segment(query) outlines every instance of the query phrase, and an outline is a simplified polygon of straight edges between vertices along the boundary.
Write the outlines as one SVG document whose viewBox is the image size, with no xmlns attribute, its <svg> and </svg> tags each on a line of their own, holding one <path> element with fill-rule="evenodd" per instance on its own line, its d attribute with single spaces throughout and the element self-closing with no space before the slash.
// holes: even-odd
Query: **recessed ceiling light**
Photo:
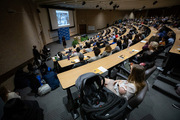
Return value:
<svg viewBox="0 0 180 120">
<path fill-rule="evenodd" d="M 112 1 L 108 4 L 111 5 L 113 4 L 113 1 Z"/>
</svg>

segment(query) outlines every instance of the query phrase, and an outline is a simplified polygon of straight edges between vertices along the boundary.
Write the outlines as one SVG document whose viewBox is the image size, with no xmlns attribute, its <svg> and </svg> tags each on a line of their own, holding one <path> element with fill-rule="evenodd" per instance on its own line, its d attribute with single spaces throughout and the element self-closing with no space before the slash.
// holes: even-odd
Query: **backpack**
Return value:
<svg viewBox="0 0 180 120">
<path fill-rule="evenodd" d="M 79 91 L 80 97 L 79 96 L 80 107 L 81 117 L 85 120 L 118 120 L 123 118 L 125 114 L 125 110 L 127 106 L 127 100 L 114 94 L 115 93 L 108 92 L 103 89 L 105 81 L 104 77 L 101 76 L 101 75 L 93 73 L 87 73 L 82 75 L 76 80 L 76 84 L 75 84 Z"/>
<path fill-rule="evenodd" d="M 58 78 L 57 79 L 57 74 L 53 71 L 49 71 L 44 75 L 43 76 L 44 80 L 48 83 L 52 90 L 53 90 L 59 87 L 60 84 Z"/>
</svg>

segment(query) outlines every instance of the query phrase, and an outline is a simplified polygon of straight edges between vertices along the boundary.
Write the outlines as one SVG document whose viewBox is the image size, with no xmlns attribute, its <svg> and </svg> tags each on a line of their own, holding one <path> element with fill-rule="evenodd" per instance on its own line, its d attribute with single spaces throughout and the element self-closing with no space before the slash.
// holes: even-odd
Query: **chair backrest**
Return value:
<svg viewBox="0 0 180 120">
<path fill-rule="evenodd" d="M 138 107 L 138 106 L 143 100 L 145 96 L 148 89 L 148 84 L 146 83 L 145 87 L 138 93 L 130 99 L 128 101 L 129 107 L 131 111 L 135 108 Z"/>
<path fill-rule="evenodd" d="M 154 66 L 150 68 L 145 71 L 145 80 L 147 80 L 151 74 L 155 71 L 157 67 L 154 65 Z"/>
</svg>

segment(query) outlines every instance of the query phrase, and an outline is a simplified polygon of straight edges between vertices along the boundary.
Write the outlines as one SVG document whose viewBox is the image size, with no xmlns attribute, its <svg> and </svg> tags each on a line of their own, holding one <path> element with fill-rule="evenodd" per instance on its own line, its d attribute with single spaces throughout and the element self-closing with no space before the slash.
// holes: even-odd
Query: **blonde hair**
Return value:
<svg viewBox="0 0 180 120">
<path fill-rule="evenodd" d="M 111 46 L 108 44 L 107 46 L 106 44 L 105 51 L 108 53 L 110 53 L 112 50 Z"/>
<path fill-rule="evenodd" d="M 157 42 L 153 41 L 151 42 L 150 42 L 149 46 L 150 44 L 150 46 L 154 51 L 158 49 L 159 44 Z"/>
<path fill-rule="evenodd" d="M 130 83 L 134 83 L 136 87 L 137 91 L 135 92 L 137 93 L 144 88 L 145 84 L 145 71 L 143 66 L 137 64 L 133 64 L 132 66 L 132 70 L 130 75 L 129 76 L 127 81 Z"/>
</svg>

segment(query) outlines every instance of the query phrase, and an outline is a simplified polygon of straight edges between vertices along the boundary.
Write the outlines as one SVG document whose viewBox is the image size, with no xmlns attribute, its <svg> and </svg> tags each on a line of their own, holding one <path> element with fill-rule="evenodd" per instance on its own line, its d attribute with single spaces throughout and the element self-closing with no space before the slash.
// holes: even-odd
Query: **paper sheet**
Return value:
<svg viewBox="0 0 180 120">
<path fill-rule="evenodd" d="M 52 57 L 53 60 L 55 60 L 55 57 Z"/>
<path fill-rule="evenodd" d="M 74 60 L 76 64 L 77 63 L 79 62 L 79 59 L 76 59 Z"/>
<path fill-rule="evenodd" d="M 105 69 L 105 68 L 101 66 L 102 67 L 99 67 L 93 71 L 93 72 L 97 74 L 97 73 L 101 74 L 107 71 L 107 69 Z"/>
<path fill-rule="evenodd" d="M 143 40 L 140 42 L 145 43 L 147 42 Z"/>
<path fill-rule="evenodd" d="M 139 52 L 139 50 L 133 49 L 132 52 L 135 52 L 133 51 L 138 52 Z"/>
<path fill-rule="evenodd" d="M 103 73 L 107 71 L 107 69 L 105 69 L 105 68 L 101 66 L 101 67 L 98 68 L 99 70 L 103 72 Z"/>
</svg>

